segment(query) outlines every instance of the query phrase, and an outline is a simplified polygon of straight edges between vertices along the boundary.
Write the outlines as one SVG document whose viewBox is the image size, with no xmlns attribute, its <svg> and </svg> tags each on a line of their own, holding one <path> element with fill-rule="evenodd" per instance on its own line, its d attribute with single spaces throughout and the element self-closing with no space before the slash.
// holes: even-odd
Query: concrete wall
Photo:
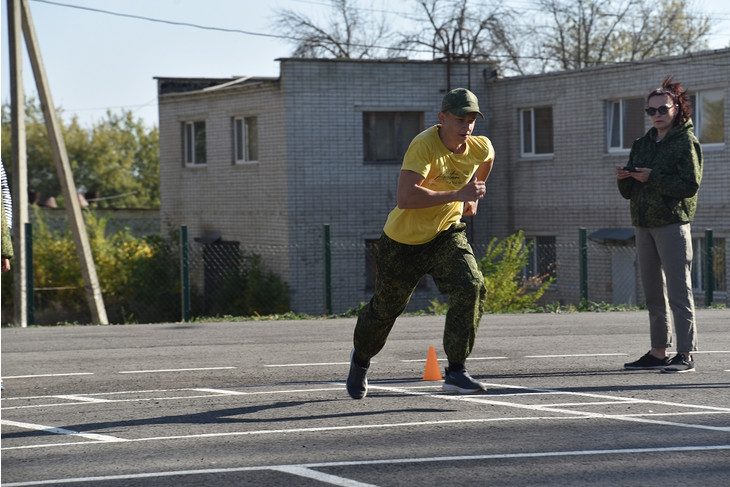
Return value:
<svg viewBox="0 0 730 487">
<path fill-rule="evenodd" d="M 424 128 L 438 123 L 437 116 L 447 85 L 445 64 L 392 61 L 338 61 L 289 59 L 282 61 L 282 89 L 286 103 L 288 152 L 289 221 L 292 251 L 290 281 L 294 290 L 293 303 L 297 310 L 319 313 L 323 310 L 322 226 L 329 223 L 333 243 L 332 256 L 333 312 L 342 312 L 370 299 L 371 291 L 365 288 L 365 239 L 379 237 L 388 214 L 395 205 L 397 180 L 401 164 L 364 162 L 363 137 L 363 111 L 420 111 L 424 113 Z M 467 77 L 467 65 L 451 66 L 451 88 L 471 86 L 483 104 L 482 66 L 471 66 L 471 83 Z M 427 288 L 416 290 L 410 309 L 427 307 L 430 300 L 439 295 L 431 282 Z"/>
<path fill-rule="evenodd" d="M 629 153 L 616 154 L 606 151 L 606 102 L 617 98 L 642 97 L 670 73 L 691 90 L 725 89 L 725 144 L 705 151 L 704 177 L 693 233 L 702 237 L 705 228 L 713 228 L 715 238 L 730 238 L 730 151 L 730 84 L 727 73 L 730 50 L 546 75 L 498 79 L 485 79 L 486 65 L 451 65 L 451 80 L 447 80 L 447 65 L 433 62 L 282 59 L 279 80 L 252 80 L 222 89 L 160 94 L 160 167 L 162 230 L 188 224 L 191 240 L 216 230 L 224 240 L 238 241 L 244 250 L 262 255 L 265 265 L 283 278 L 292 288 L 292 310 L 316 315 L 324 312 L 323 224 L 329 225 L 332 245 L 332 312 L 340 313 L 370 299 L 372 290 L 366 289 L 365 239 L 378 239 L 389 210 L 393 208 L 400 164 L 363 162 L 363 111 L 422 111 L 425 128 L 436 123 L 441 100 L 448 87 L 468 87 L 478 95 L 486 120 L 477 122 L 476 134 L 490 136 L 496 151 L 495 165 L 478 216 L 466 219 L 477 258 L 482 257 L 489 241 L 523 229 L 528 236 L 556 236 L 558 281 L 545 300 L 576 304 L 579 300 L 578 229 L 584 227 L 589 233 L 606 227 L 630 227 L 629 204 L 618 194 L 613 167 L 626 161 Z M 550 105 L 553 109 L 554 155 L 544 158 L 521 158 L 519 109 Z M 614 250 L 594 241 L 589 244 L 589 300 L 611 302 L 615 277 L 611 268 Z M 234 165 L 232 117 L 257 115 L 259 122 L 259 163 Z M 183 163 L 182 122 L 205 119 L 207 123 L 208 161 L 204 167 L 186 168 Z M 431 283 L 415 293 L 409 309 L 426 309 L 433 298 L 444 299 Z"/>
<path fill-rule="evenodd" d="M 641 97 L 660 84 L 665 76 L 672 75 L 692 92 L 722 89 L 725 94 L 725 144 L 704 150 L 704 174 L 692 236 L 702 237 L 706 228 L 714 228 L 714 238 L 730 238 L 730 85 L 728 73 L 730 50 L 725 50 L 657 60 L 606 66 L 578 71 L 497 80 L 487 84 L 491 136 L 497 155 L 497 162 L 488 186 L 489 213 L 480 216 L 490 235 L 500 237 L 521 229 L 529 235 L 553 235 L 557 237 L 558 263 L 557 297 L 565 303 L 579 301 L 577 247 L 578 229 L 583 226 L 589 233 L 606 227 L 630 227 L 629 202 L 621 197 L 616 186 L 614 166 L 627 162 L 628 151 L 618 154 L 607 152 L 607 101 L 622 98 Z M 554 156 L 545 158 L 521 158 L 519 109 L 548 105 L 553 107 L 554 133 Z M 610 267 L 600 260 L 601 249 L 594 245 L 596 258 L 589 258 L 589 300 L 610 302 L 611 290 L 609 275 Z M 645 129 L 650 129 L 650 121 L 647 116 Z"/>
</svg>

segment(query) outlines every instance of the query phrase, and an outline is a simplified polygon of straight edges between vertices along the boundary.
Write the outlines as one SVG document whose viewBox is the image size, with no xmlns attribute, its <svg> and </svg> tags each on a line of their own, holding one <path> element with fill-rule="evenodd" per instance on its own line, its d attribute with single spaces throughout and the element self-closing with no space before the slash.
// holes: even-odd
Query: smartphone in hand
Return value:
<svg viewBox="0 0 730 487">
<path fill-rule="evenodd" d="M 638 172 L 638 171 L 635 167 L 627 166 L 623 166 L 623 168 L 622 169 L 629 172 Z"/>
</svg>

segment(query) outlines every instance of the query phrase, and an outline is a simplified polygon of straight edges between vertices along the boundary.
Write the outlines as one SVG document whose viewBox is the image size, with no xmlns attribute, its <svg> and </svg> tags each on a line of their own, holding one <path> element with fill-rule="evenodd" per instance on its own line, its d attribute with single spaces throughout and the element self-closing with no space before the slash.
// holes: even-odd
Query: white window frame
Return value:
<svg viewBox="0 0 730 487">
<path fill-rule="evenodd" d="M 690 95 L 690 99 L 693 107 L 692 117 L 694 125 L 694 131 L 703 148 L 723 147 L 725 143 L 725 121 L 724 116 L 726 99 L 724 90 L 703 90 Z M 705 123 L 704 104 L 703 102 L 706 97 L 708 98 L 711 96 L 719 96 L 723 103 L 723 108 L 721 111 L 721 122 L 723 125 L 722 130 L 718 131 L 722 134 L 723 140 L 716 142 L 708 142 L 703 140 L 704 136 L 704 131 L 706 130 Z"/>
<path fill-rule="evenodd" d="M 639 97 L 633 98 L 623 98 L 607 101 L 606 126 L 606 145 L 608 153 L 629 153 L 634 140 L 642 136 L 646 133 L 644 106 L 645 104 L 644 98 Z M 641 130 L 627 138 L 627 116 L 629 116 L 627 106 L 631 102 L 636 103 L 637 107 L 640 107 L 640 115 L 637 111 L 637 117 L 641 117 L 636 121 L 640 124 Z M 614 145 L 614 135 L 618 136 L 618 145 Z M 618 135 L 614 132 L 618 129 Z M 625 140 L 628 138 L 632 140 Z"/>
<path fill-rule="evenodd" d="M 519 110 L 520 140 L 520 153 L 523 158 L 551 158 L 554 154 L 554 117 L 552 111 L 552 106 L 541 106 L 529 108 Z M 537 132 L 535 110 L 549 108 L 551 111 L 551 117 L 550 121 L 551 127 L 551 139 L 552 151 L 548 152 L 536 152 Z M 529 114 L 529 143 L 530 145 L 529 150 L 526 150 L 526 145 L 528 134 L 525 133 L 525 116 Z"/>
<path fill-rule="evenodd" d="M 241 116 L 233 118 L 234 160 L 235 164 L 253 164 L 258 163 L 259 159 L 258 148 L 258 117 L 254 116 Z M 256 140 L 252 141 L 252 126 L 254 133 Z M 255 150 L 255 155 L 251 152 Z"/>
<path fill-rule="evenodd" d="M 201 120 L 183 122 L 182 126 L 183 132 L 183 160 L 186 167 L 199 167 L 207 164 L 207 140 L 206 121 Z M 204 154 L 202 160 L 198 157 L 196 144 L 198 141 L 198 133 L 202 128 L 203 136 L 203 150 Z"/>
</svg>

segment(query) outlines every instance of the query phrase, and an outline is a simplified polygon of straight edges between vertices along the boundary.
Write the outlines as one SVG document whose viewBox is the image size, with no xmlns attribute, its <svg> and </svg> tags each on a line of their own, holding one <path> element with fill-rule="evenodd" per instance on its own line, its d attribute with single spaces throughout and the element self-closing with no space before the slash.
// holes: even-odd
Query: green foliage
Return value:
<svg viewBox="0 0 730 487">
<path fill-rule="evenodd" d="M 537 303 L 555 279 L 548 276 L 538 276 L 525 279 L 522 274 L 523 268 L 528 264 L 530 252 L 532 251 L 532 242 L 526 243 L 523 232 L 519 232 L 509 236 L 500 242 L 495 238 L 489 244 L 485 255 L 479 262 L 479 267 L 484 277 L 487 294 L 483 304 L 485 312 L 494 313 L 522 312 L 534 310 L 538 310 Z M 428 311 L 434 314 L 441 315 L 446 314 L 449 307 L 447 303 L 441 303 L 436 299 L 431 301 Z"/>
<path fill-rule="evenodd" d="M 562 305 L 557 302 L 551 303 L 531 309 L 530 312 L 541 313 L 558 313 L 591 312 L 633 311 L 640 310 L 646 308 L 639 306 L 621 304 L 615 305 L 603 302 L 599 303 L 582 300 L 577 306 L 572 304 Z"/>
<path fill-rule="evenodd" d="M 175 239 L 165 242 L 158 236 L 142 238 L 133 237 L 126 229 L 110 235 L 107 228 L 108 217 L 100 218 L 94 211 L 85 211 L 86 229 L 108 318 L 111 323 L 151 323 L 179 321 L 181 317 L 180 268 L 180 252 Z M 89 323 L 91 319 L 76 249 L 70 230 L 54 231 L 50 229 L 41 210 L 33 206 L 35 213 L 33 221 L 33 241 L 35 320 L 36 324 Z M 227 271 L 211 299 L 213 304 L 209 313 L 218 316 L 233 315 L 254 316 L 289 312 L 289 288 L 278 277 L 262 268 L 259 256 L 252 255 L 240 259 L 239 264 Z M 13 310 L 12 286 L 12 273 L 3 273 L 2 310 Z M 191 291 L 192 307 L 199 316 L 205 313 L 205 298 L 194 287 Z"/>
<path fill-rule="evenodd" d="M 212 302 L 211 309 L 204 313 L 214 316 L 228 315 L 257 316 L 289 312 L 290 300 L 290 291 L 288 285 L 282 281 L 273 273 L 262 268 L 260 256 L 254 254 L 246 256 L 242 255 L 237 259 L 238 263 L 225 270 Z"/>
<path fill-rule="evenodd" d="M 179 288 L 179 267 L 176 268 L 169 248 L 157 238 L 146 239 L 133 237 L 128 231 L 107 235 L 108 217 L 100 218 L 92 211 L 86 211 L 84 215 L 89 242 L 108 317 L 112 323 L 171 321 L 179 316 L 180 305 Z M 35 214 L 33 220 L 33 256 L 35 319 L 36 323 L 81 322 L 90 322 L 87 299 L 75 244 L 68 228 L 63 231 L 51 231 L 42 212 L 36 207 L 32 207 Z M 176 274 L 170 270 L 178 269 Z"/>
<path fill-rule="evenodd" d="M 358 318 L 360 311 L 368 304 L 364 302 L 360 302 L 359 304 L 347 310 L 343 313 L 338 315 L 333 315 L 333 317 L 345 318 L 352 317 Z"/>
<path fill-rule="evenodd" d="M 429 312 L 436 315 L 445 315 L 448 311 L 449 307 L 448 303 L 442 303 L 437 299 L 430 301 L 428 309 Z"/>
<path fill-rule="evenodd" d="M 479 262 L 479 266 L 484 276 L 485 284 L 487 288 L 487 296 L 483 304 L 486 312 L 501 313 L 519 311 L 535 307 L 537 302 L 543 295 L 554 279 L 547 276 L 538 276 L 525 279 L 522 275 L 522 269 L 527 265 L 532 246 L 532 242 L 526 245 L 523 231 L 509 236 L 500 242 L 495 238 L 489 244 L 485 255 Z"/>
<path fill-rule="evenodd" d="M 98 193 L 100 200 L 97 205 L 103 207 L 159 207 L 159 164 L 158 151 L 159 133 L 156 127 L 149 129 L 145 127 L 141 119 L 134 120 L 133 112 L 124 110 L 119 115 L 108 111 L 105 118 L 88 128 L 82 127 L 75 116 L 66 124 L 61 117 L 62 111 L 58 110 L 63 138 L 78 191 L 84 193 L 89 191 Z M 47 134 L 43 113 L 37 101 L 29 98 L 26 103 L 26 139 L 29 189 L 40 193 L 42 197 L 54 197 L 61 204 L 61 189 Z M 12 145 L 9 104 L 3 104 L 2 109 L 2 159 L 10 162 Z M 6 166 L 6 171 L 12 173 L 12 167 Z"/>
</svg>

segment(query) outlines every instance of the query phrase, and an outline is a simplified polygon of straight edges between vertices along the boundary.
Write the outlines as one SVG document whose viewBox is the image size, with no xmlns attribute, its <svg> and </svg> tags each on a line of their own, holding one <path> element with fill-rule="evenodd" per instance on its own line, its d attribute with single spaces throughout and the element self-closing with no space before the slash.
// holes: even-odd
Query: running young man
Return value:
<svg viewBox="0 0 730 487">
<path fill-rule="evenodd" d="M 359 315 L 354 332 L 354 345 L 347 384 L 348 394 L 355 399 L 363 399 L 367 393 L 367 374 L 371 359 L 382 349 L 397 317 L 404 311 L 417 284 L 424 275 L 430 274 L 440 291 L 449 295 L 449 310 L 446 317 L 443 344 L 449 362 L 443 386 L 445 390 L 463 394 L 483 392 L 486 388 L 467 373 L 464 363 L 472 350 L 483 311 L 482 301 L 487 293 L 483 278 L 465 232 L 466 225 L 460 217 L 476 214 L 478 203 L 486 191 L 485 182 L 493 167 L 494 151 L 490 140 L 483 136 L 472 136 L 477 116 L 484 117 L 479 109 L 477 97 L 469 90 L 458 88 L 445 94 L 438 117 L 440 123 L 425 130 L 414 138 L 405 154 L 397 188 L 397 207 L 389 214 L 377 247 L 377 275 L 374 296 Z"/>
</svg>

